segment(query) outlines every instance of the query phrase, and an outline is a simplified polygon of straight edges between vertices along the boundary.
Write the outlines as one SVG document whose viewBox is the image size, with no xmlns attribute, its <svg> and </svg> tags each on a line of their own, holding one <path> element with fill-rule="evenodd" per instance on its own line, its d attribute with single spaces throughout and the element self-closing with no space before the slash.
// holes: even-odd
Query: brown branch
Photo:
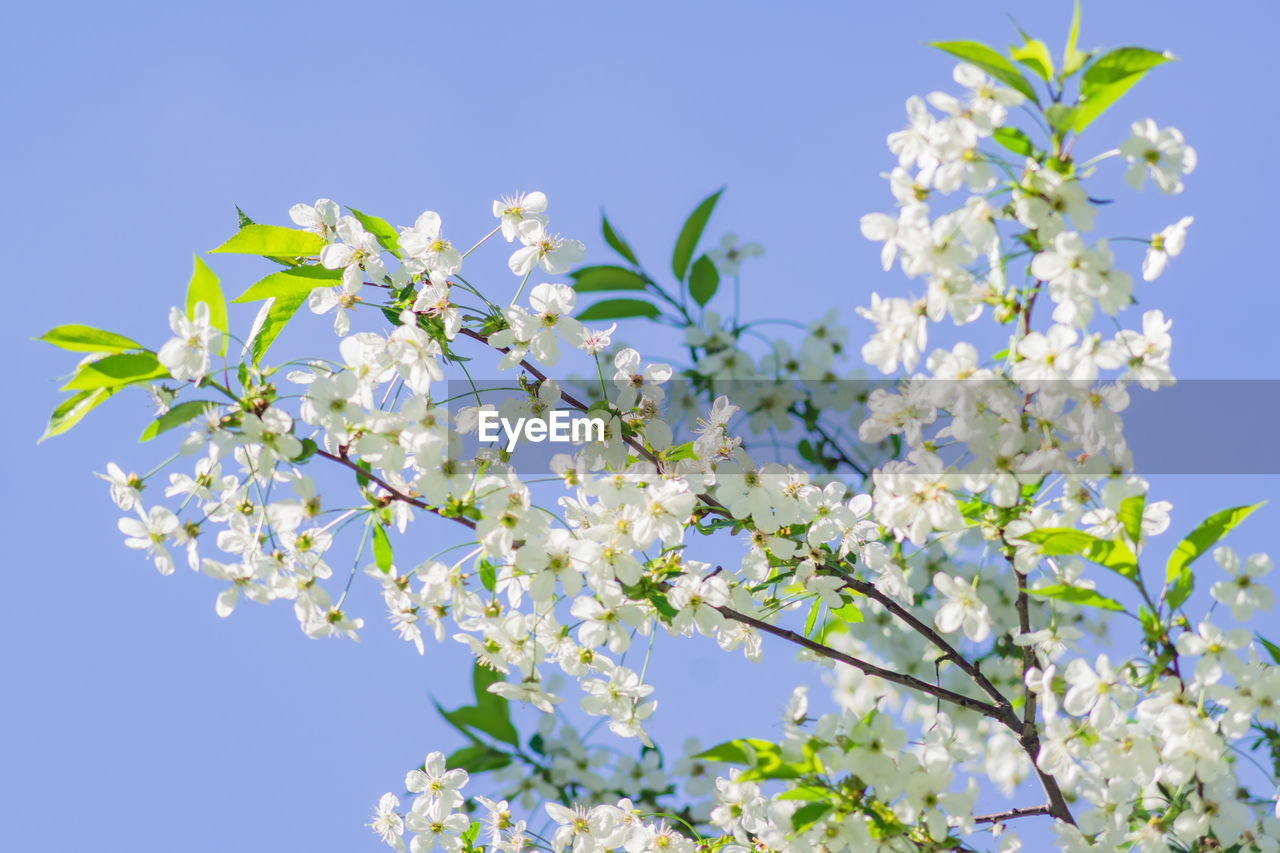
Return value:
<svg viewBox="0 0 1280 853">
<path fill-rule="evenodd" d="M 1019 619 L 1020 636 L 1024 637 L 1031 633 L 1029 607 L 1029 596 L 1025 578 L 1017 569 L 1011 556 L 1009 562 L 1017 583 L 1017 591 L 1016 608 Z M 1033 731 L 1036 727 L 1037 705 L 1036 694 L 1026 687 L 1025 693 L 1023 720 L 1024 731 L 1030 727 Z M 1028 671 L 1036 664 L 1034 648 L 1029 644 L 1022 647 L 1022 673 L 1024 680 Z"/>
<path fill-rule="evenodd" d="M 444 515 L 440 509 L 403 493 L 390 485 L 376 475 L 362 468 L 345 455 L 332 454 L 322 449 L 316 449 L 316 455 L 338 463 L 354 471 L 359 475 L 365 477 L 387 491 L 392 499 L 402 502 L 457 522 L 473 530 L 477 527 L 471 520 L 460 516 Z"/>
<path fill-rule="evenodd" d="M 969 676 L 994 702 L 1002 712 L 999 718 L 1006 725 L 1016 721 L 1011 702 L 1003 694 L 980 670 L 977 664 L 970 662 L 948 641 L 931 626 L 921 620 L 892 598 L 882 592 L 871 583 L 847 576 L 833 567 L 826 567 L 844 576 L 844 586 L 876 601 L 943 652 L 942 660 L 950 660 Z"/>
<path fill-rule="evenodd" d="M 944 658 L 952 661 L 974 680 L 995 701 L 993 717 L 1019 736 L 1019 742 L 1030 759 L 1049 801 L 1049 814 L 1058 819 L 1071 824 L 1075 823 L 1060 787 L 1053 776 L 1042 771 L 1037 765 L 1040 743 L 1033 715 L 1029 724 L 1019 719 L 1008 699 L 981 672 L 977 665 L 968 661 L 942 636 L 872 584 L 852 577 L 846 577 L 844 585 L 874 599 L 896 616 L 928 639 L 944 653 Z"/>
<path fill-rule="evenodd" d="M 718 606 L 717 610 L 725 617 L 800 646 L 820 656 L 852 666 L 866 674 L 912 689 L 1004 722 L 1005 711 L 997 706 L 935 685 L 917 678 L 880 667 L 809 639 L 797 633 L 746 615 L 726 606 Z"/>
<path fill-rule="evenodd" d="M 1050 815 L 1051 811 L 1049 805 L 1038 805 L 1040 806 L 1015 808 L 1002 812 L 974 817 L 974 822 L 978 824 L 988 823 L 1001 824 L 1008 820 L 1022 817 L 1044 815 Z"/>
</svg>

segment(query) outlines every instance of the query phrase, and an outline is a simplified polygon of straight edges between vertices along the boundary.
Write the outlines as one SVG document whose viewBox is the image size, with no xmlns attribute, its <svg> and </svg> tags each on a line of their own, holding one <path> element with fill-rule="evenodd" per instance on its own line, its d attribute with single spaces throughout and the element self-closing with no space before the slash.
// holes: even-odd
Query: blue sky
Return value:
<svg viewBox="0 0 1280 853">
<path fill-rule="evenodd" d="M 213 247 L 233 231 L 235 203 L 263 221 L 283 222 L 289 205 L 324 195 L 405 224 L 427 207 L 442 212 L 453 235 L 483 234 L 490 226 L 489 199 L 520 188 L 548 192 L 556 229 L 587 240 L 589 261 L 608 258 L 597 232 L 601 205 L 651 266 L 662 269 L 681 218 L 710 190 L 729 185 L 708 235 L 734 230 L 768 248 L 745 279 L 744 316 L 811 318 L 835 304 L 860 339 L 867 329 L 852 313 L 873 291 L 901 293 L 904 282 L 879 271 L 877 249 L 856 233 L 860 214 L 887 207 L 885 134 L 901 126 L 906 96 L 948 86 L 951 62 L 922 45 L 926 40 L 975 38 L 1006 44 L 1016 35 L 1005 14 L 1058 48 L 1070 15 L 1069 3 L 709 3 L 462 5 L 327 3 L 24 4 L 9 11 L 4 35 L 3 225 L 15 314 L 1 343 L 12 380 L 5 429 L 8 592 L 0 639 L 8 682 L 0 709 L 0 826 L 11 849 L 80 847 L 129 852 L 181 844 L 192 853 L 239 848 L 376 850 L 364 826 L 370 805 L 432 746 L 455 746 L 426 699 L 461 700 L 465 657 L 447 646 L 422 659 L 375 624 L 360 645 L 305 640 L 285 607 L 243 607 L 227 622 L 213 615 L 213 585 L 185 574 L 165 579 L 120 543 L 115 510 L 91 473 L 111 461 L 145 471 L 156 451 L 134 443 L 149 410 L 141 394 L 115 401 L 70 435 L 35 447 L 67 361 L 28 339 L 61 322 L 88 322 L 150 341 L 162 337 L 168 305 L 180 302 L 194 251 Z M 1160 69 L 1092 129 L 1094 152 L 1118 143 L 1132 119 L 1150 115 L 1181 128 L 1201 156 L 1183 196 L 1124 195 L 1114 233 L 1147 234 L 1187 213 L 1197 216 L 1186 252 L 1142 298 L 1174 319 L 1176 373 L 1193 378 L 1274 378 L 1276 293 L 1267 264 L 1275 240 L 1267 161 L 1280 117 L 1259 95 L 1273 79 L 1275 12 L 1259 3 L 1086 3 L 1082 44 L 1168 48 L 1183 60 Z M 658 661 L 663 734 L 676 746 L 682 733 L 767 736 L 786 694 L 784 653 L 762 672 L 710 652 Z M 1274 495 L 1277 477 L 1161 478 L 1156 488 L 1175 503 L 1174 529 L 1182 532 L 1213 510 Z M 1280 515 L 1267 506 L 1237 534 L 1240 550 L 1263 550 Z M 219 257 L 215 267 L 232 293 L 253 280 L 252 263 Z M 689 689 L 694 680 L 718 693 L 714 711 Z M 742 691 L 744 678 L 760 679 L 762 695 Z M 1220 424 L 1227 442 L 1238 425 Z"/>
</svg>

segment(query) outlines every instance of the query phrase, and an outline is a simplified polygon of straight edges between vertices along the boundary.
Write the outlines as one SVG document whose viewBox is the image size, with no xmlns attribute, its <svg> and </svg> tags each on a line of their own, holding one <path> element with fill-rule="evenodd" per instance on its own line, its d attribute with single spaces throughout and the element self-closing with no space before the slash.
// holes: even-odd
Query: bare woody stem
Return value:
<svg viewBox="0 0 1280 853">
<path fill-rule="evenodd" d="M 992 704 L 943 688 L 917 678 L 880 667 L 809 639 L 793 631 L 776 626 L 724 606 L 715 607 L 725 618 L 744 624 L 802 647 L 820 656 L 850 665 L 868 675 L 934 696 L 944 701 L 972 710 L 1001 722 L 1005 722 L 1005 714 L 1003 710 Z"/>
<path fill-rule="evenodd" d="M 1009 820 L 1024 817 L 1046 815 L 1051 815 L 1050 807 L 1046 805 L 1038 805 L 1040 806 L 1016 808 L 997 813 L 989 814 L 975 817 L 974 822 L 978 824 L 1001 824 Z"/>
<path fill-rule="evenodd" d="M 463 517 L 443 514 L 439 509 L 396 489 L 374 474 L 360 467 L 347 456 L 330 453 L 322 449 L 317 449 L 316 455 L 338 463 L 365 477 L 389 493 L 391 498 L 459 523 L 473 530 L 477 527 L 471 520 Z"/>
</svg>

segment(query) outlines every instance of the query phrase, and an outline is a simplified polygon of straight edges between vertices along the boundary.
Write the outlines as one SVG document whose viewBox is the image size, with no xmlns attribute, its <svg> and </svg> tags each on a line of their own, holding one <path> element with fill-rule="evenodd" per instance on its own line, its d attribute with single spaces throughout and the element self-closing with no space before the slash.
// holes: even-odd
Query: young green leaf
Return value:
<svg viewBox="0 0 1280 853">
<path fill-rule="evenodd" d="M 1018 538 L 1038 544 L 1044 556 L 1081 556 L 1113 570 L 1132 581 L 1138 577 L 1137 558 L 1125 543 L 1109 540 L 1103 540 L 1081 531 L 1069 528 L 1044 528 L 1024 534 Z"/>
<path fill-rule="evenodd" d="M 71 324 L 56 327 L 36 339 L 68 351 L 89 352 L 118 352 L 144 349 L 141 345 L 121 335 L 84 325 Z"/>
<path fill-rule="evenodd" d="M 625 259 L 629 261 L 636 266 L 641 266 L 634 252 L 627 242 L 615 231 L 602 210 L 602 231 L 606 243 Z"/>
<path fill-rule="evenodd" d="M 1091 123 L 1135 84 L 1152 68 L 1174 58 L 1169 53 L 1161 53 L 1138 47 L 1126 47 L 1111 51 L 1096 59 L 1084 73 L 1082 78 L 1080 103 L 1073 117 L 1072 128 L 1078 133 Z"/>
<path fill-rule="evenodd" d="M 236 234 L 215 249 L 209 250 L 213 253 L 230 253 L 286 257 L 311 257 L 319 254 L 325 243 L 323 237 L 311 232 L 270 225 L 253 224 L 242 227 Z"/>
<path fill-rule="evenodd" d="M 1063 63 L 1062 74 L 1063 78 L 1070 76 L 1080 69 L 1093 53 L 1078 50 L 1077 46 L 1080 16 L 1080 7 L 1079 0 L 1076 0 L 1071 24 L 1063 56 Z"/>
<path fill-rule="evenodd" d="M 1121 501 L 1117 513 L 1118 519 L 1131 542 L 1138 543 L 1141 538 L 1141 528 L 1146 499 L 1144 495 L 1135 495 Z"/>
<path fill-rule="evenodd" d="M 1214 514 L 1200 524 L 1178 544 L 1168 561 L 1166 568 L 1166 578 L 1171 578 L 1184 567 L 1189 565 L 1263 504 L 1258 503 L 1253 505 L 1241 506 L 1224 510 Z"/>
<path fill-rule="evenodd" d="M 856 605 L 851 602 L 831 611 L 830 615 L 844 623 L 859 623 L 863 621 L 863 616 Z"/>
<path fill-rule="evenodd" d="M 389 574 L 393 563 L 392 548 L 387 533 L 381 524 L 373 524 L 373 549 L 375 564 L 378 569 L 385 574 Z"/>
<path fill-rule="evenodd" d="M 678 281 L 684 280 L 698 243 L 714 208 L 725 188 L 721 188 L 701 202 L 695 209 L 683 225 L 675 245 L 672 258 L 672 269 Z"/>
<path fill-rule="evenodd" d="M 754 763 L 757 750 L 771 746 L 767 741 L 756 739 L 735 739 L 710 748 L 694 757 L 701 760 L 744 765 L 750 765 Z"/>
<path fill-rule="evenodd" d="M 160 365 L 154 354 L 147 352 L 141 353 L 118 353 L 81 365 L 73 377 L 61 390 L 86 390 L 98 388 L 115 388 L 168 376 L 168 371 Z"/>
<path fill-rule="evenodd" d="M 586 266 L 576 270 L 571 275 L 574 280 L 574 289 L 579 292 L 586 292 L 626 290 L 643 290 L 647 287 L 645 279 L 634 271 L 615 265 Z"/>
<path fill-rule="evenodd" d="M 798 832 L 811 826 L 834 808 L 833 804 L 829 802 L 810 802 L 794 811 L 791 816 L 792 829 Z"/>
<path fill-rule="evenodd" d="M 584 322 L 599 320 L 619 319 L 633 317 L 655 317 L 659 315 L 659 309 L 651 303 L 643 300 L 624 298 L 606 300 L 596 303 L 577 315 L 577 319 Z"/>
<path fill-rule="evenodd" d="M 813 632 L 821 607 L 822 602 L 820 598 L 815 598 L 810 608 L 804 626 L 803 635 L 808 638 Z"/>
<path fill-rule="evenodd" d="M 1002 146 L 1016 154 L 1023 156 L 1031 156 L 1034 151 L 1034 146 L 1030 138 L 1023 132 L 1013 127 L 1002 127 L 995 130 L 992 136 L 993 140 Z"/>
<path fill-rule="evenodd" d="M 1038 39 L 1033 39 L 1023 33 L 1024 45 L 1020 47 L 1010 46 L 1010 57 L 1029 68 L 1043 80 L 1047 82 L 1053 78 L 1054 68 L 1050 50 L 1044 42 Z"/>
<path fill-rule="evenodd" d="M 1045 116 L 1052 129 L 1059 133 L 1065 133 L 1073 128 L 1080 111 L 1080 107 L 1070 106 L 1062 104 L 1054 104 L 1045 109 Z"/>
<path fill-rule="evenodd" d="M 398 241 L 398 235 L 394 228 L 386 221 L 378 217 L 365 214 L 353 208 L 347 207 L 348 211 L 359 221 L 366 231 L 373 234 L 379 244 L 397 258 L 401 257 Z"/>
<path fill-rule="evenodd" d="M 1255 633 L 1255 637 L 1259 640 L 1275 664 L 1280 665 L 1280 646 L 1277 645 L 1267 640 L 1260 635 Z"/>
<path fill-rule="evenodd" d="M 193 319 L 196 303 L 203 302 L 208 306 L 211 325 L 223 333 L 219 356 L 226 353 L 228 338 L 228 322 L 226 301 L 220 288 L 218 278 L 213 272 L 197 255 L 194 259 L 194 268 L 188 287 L 186 297 L 186 311 L 189 319 Z"/>
<path fill-rule="evenodd" d="M 993 77 L 1021 93 L 1035 103 L 1039 103 L 1034 89 L 1012 63 L 992 48 L 980 43 L 967 41 L 933 42 L 932 46 L 974 65 L 985 71 Z"/>
<path fill-rule="evenodd" d="M 1170 586 L 1165 598 L 1170 607 L 1177 608 L 1188 598 L 1194 586 L 1194 576 L 1190 567 L 1193 562 L 1212 547 L 1231 530 L 1263 504 L 1258 504 L 1230 508 L 1214 514 L 1200 524 L 1177 545 L 1166 565 L 1166 583 Z"/>
<path fill-rule="evenodd" d="M 689 274 L 689 294 L 699 306 L 705 306 L 717 292 L 720 279 L 719 273 L 714 263 L 707 255 L 703 253 L 693 264 Z"/>
<path fill-rule="evenodd" d="M 174 406 L 146 427 L 139 438 L 139 442 L 146 442 L 165 432 L 188 422 L 201 415 L 208 409 L 216 405 L 213 401 L 186 401 Z"/>
<path fill-rule="evenodd" d="M 248 343 L 245 348 L 251 355 L 252 363 L 256 365 L 289 321 L 306 301 L 307 293 L 298 291 L 291 294 L 270 298 L 262 306 L 251 330 Z"/>
<path fill-rule="evenodd" d="M 1093 590 L 1067 585 L 1052 585 L 1028 590 L 1029 594 L 1036 597 L 1058 600 L 1077 605 L 1090 606 L 1113 611 L 1121 611 L 1125 609 L 1122 604 Z"/>
<path fill-rule="evenodd" d="M 67 398 L 55 408 L 43 433 L 39 439 L 38 443 L 69 430 L 94 408 L 114 393 L 118 389 L 107 387 L 101 387 L 90 390 L 84 390 Z"/>
<path fill-rule="evenodd" d="M 330 270 L 317 265 L 303 265 L 269 274 L 252 285 L 232 301 L 236 303 L 251 302 L 276 297 L 300 294 L 304 297 L 317 287 L 336 284 L 341 278 L 342 270 Z"/>
</svg>

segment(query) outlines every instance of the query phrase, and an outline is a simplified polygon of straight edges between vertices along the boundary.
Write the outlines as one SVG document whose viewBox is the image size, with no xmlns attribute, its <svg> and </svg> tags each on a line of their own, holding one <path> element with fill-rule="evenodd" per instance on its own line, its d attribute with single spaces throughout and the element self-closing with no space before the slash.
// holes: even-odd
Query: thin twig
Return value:
<svg viewBox="0 0 1280 853">
<path fill-rule="evenodd" d="M 375 483 L 388 492 L 391 498 L 457 522 L 474 530 L 476 526 L 471 520 L 460 516 L 444 515 L 439 509 L 399 491 L 374 474 L 360 467 L 346 456 L 333 454 L 321 449 L 316 449 L 316 455 L 330 460 L 349 468 L 357 473 Z"/>
<path fill-rule="evenodd" d="M 932 684 L 917 678 L 880 667 L 809 639 L 793 631 L 776 626 L 744 614 L 725 606 L 718 606 L 717 610 L 725 617 L 800 646 L 820 656 L 850 665 L 865 673 L 933 696 L 1003 722 L 1005 713 L 1000 707 Z"/>
<path fill-rule="evenodd" d="M 1001 812 L 974 817 L 974 822 L 978 824 L 988 823 L 1001 824 L 1008 820 L 1023 817 L 1051 814 L 1050 808 L 1048 805 L 1016 808 Z"/>
</svg>

